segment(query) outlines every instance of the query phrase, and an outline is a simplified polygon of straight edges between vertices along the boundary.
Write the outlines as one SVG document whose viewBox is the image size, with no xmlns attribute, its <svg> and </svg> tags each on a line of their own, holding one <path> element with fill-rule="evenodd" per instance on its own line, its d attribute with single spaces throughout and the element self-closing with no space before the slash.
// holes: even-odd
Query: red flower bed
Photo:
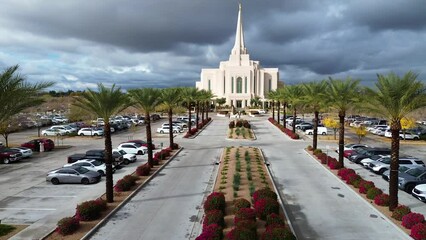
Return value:
<svg viewBox="0 0 426 240">
<path fill-rule="evenodd" d="M 256 221 L 254 220 L 241 220 L 236 223 L 235 222 L 235 227 L 238 228 L 246 228 L 252 231 L 256 232 L 257 228 Z"/>
<path fill-rule="evenodd" d="M 382 206 L 389 206 L 390 202 L 389 195 L 387 194 L 379 194 L 381 195 L 377 195 L 374 199 L 374 203 L 377 205 Z"/>
<path fill-rule="evenodd" d="M 392 213 L 392 218 L 393 218 L 399 221 L 402 221 L 402 217 L 406 215 L 411 212 L 411 209 L 408 207 L 403 205 L 399 205 L 401 206 L 396 207 Z"/>
<path fill-rule="evenodd" d="M 357 181 L 359 181 L 361 178 L 358 174 L 354 173 L 350 173 L 352 174 L 348 174 L 346 177 L 346 183 L 352 185 Z"/>
<path fill-rule="evenodd" d="M 160 151 L 155 153 L 153 157 L 158 159 L 161 160 L 165 160 L 169 155 L 170 157 L 170 154 L 172 150 L 171 148 L 166 148 Z"/>
<path fill-rule="evenodd" d="M 204 203 L 204 209 L 206 212 L 212 210 L 219 210 L 223 212 L 225 211 L 225 197 L 223 193 L 217 192 L 212 192 L 207 198 L 205 202 Z"/>
<path fill-rule="evenodd" d="M 264 240 L 296 240 L 296 238 L 291 231 L 287 228 L 283 226 L 277 226 L 275 227 L 268 227 L 266 230 L 262 235 L 261 239 Z"/>
<path fill-rule="evenodd" d="M 202 229 L 204 230 L 202 232 L 196 239 L 197 240 L 221 240 L 223 237 L 223 231 L 221 227 L 217 224 L 211 224 Z"/>
<path fill-rule="evenodd" d="M 230 129 L 234 128 L 235 127 L 235 123 L 236 122 L 232 121 L 228 123 L 230 124 L 228 125 Z"/>
<path fill-rule="evenodd" d="M 138 177 L 131 175 L 127 175 L 122 178 L 123 179 L 118 180 L 115 186 L 114 185 L 114 190 L 117 192 L 127 191 L 131 189 L 131 187 L 135 185 L 137 180 L 138 180 Z"/>
<path fill-rule="evenodd" d="M 371 188 L 367 191 L 367 193 L 366 197 L 369 199 L 373 200 L 376 196 L 381 194 L 383 193 L 382 190 L 379 189 L 375 187 Z"/>
<path fill-rule="evenodd" d="M 244 227 L 236 227 L 238 228 L 234 228 L 227 234 L 225 239 L 230 240 L 255 240 L 257 239 L 257 235 L 256 232 Z"/>
<path fill-rule="evenodd" d="M 359 184 L 359 192 L 365 194 L 366 194 L 368 190 L 375 187 L 374 183 L 371 181 L 361 180 L 361 182 Z"/>
<path fill-rule="evenodd" d="M 340 163 L 341 162 L 339 162 L 334 158 L 329 157 L 328 162 L 328 167 L 331 169 L 340 169 L 342 167 Z"/>
<path fill-rule="evenodd" d="M 255 221 L 256 219 L 256 213 L 254 209 L 248 208 L 241 208 L 235 213 L 234 222 L 236 225 L 239 221 L 248 220 Z"/>
<path fill-rule="evenodd" d="M 225 223 L 224 222 L 224 215 L 222 211 L 220 210 L 209 210 L 211 211 L 207 211 L 204 217 L 203 224 L 203 229 L 211 224 L 216 224 L 222 227 L 224 227 Z"/>
<path fill-rule="evenodd" d="M 276 126 L 283 132 L 291 138 L 294 139 L 299 139 L 299 135 L 286 128 L 285 128 L 277 123 L 277 121 L 272 118 L 268 118 L 268 119 L 272 124 Z"/>
<path fill-rule="evenodd" d="M 82 202 L 82 203 L 77 205 L 76 209 L 75 218 L 82 221 L 89 221 L 98 219 L 101 215 L 101 212 L 107 209 L 107 204 L 105 200 L 101 199 L 98 199 L 89 201 Z"/>
<path fill-rule="evenodd" d="M 141 165 L 137 167 L 136 172 L 137 175 L 140 176 L 148 176 L 150 172 L 150 168 L 151 169 L 149 165 L 148 164 L 148 163 Z"/>
<path fill-rule="evenodd" d="M 323 153 L 319 153 L 315 156 L 321 161 L 322 164 L 326 164 L 328 159 L 328 158 L 327 154 Z"/>
<path fill-rule="evenodd" d="M 256 216 L 261 219 L 264 220 L 266 220 L 266 218 L 269 214 L 274 213 L 278 214 L 279 212 L 279 205 L 277 201 L 270 198 L 263 198 L 265 199 L 261 199 L 255 202 L 254 207 L 256 212 Z"/>
<path fill-rule="evenodd" d="M 241 198 L 242 199 L 238 199 L 234 200 L 234 213 L 238 212 L 239 209 L 246 208 L 250 208 L 251 206 L 250 202 L 248 200 Z"/>
<path fill-rule="evenodd" d="M 402 224 L 405 228 L 410 229 L 415 225 L 419 223 L 423 223 L 425 220 L 424 216 L 421 214 L 417 213 L 413 213 L 411 212 L 402 217 Z"/>
<path fill-rule="evenodd" d="M 261 199 L 268 198 L 275 200 L 277 200 L 277 194 L 273 191 L 268 188 L 266 188 L 258 190 L 253 193 L 253 202 L 256 202 Z"/>
<path fill-rule="evenodd" d="M 264 226 L 268 227 L 285 226 L 285 224 L 283 220 L 279 215 L 280 214 L 272 213 L 266 217 L 266 225 Z"/>
<path fill-rule="evenodd" d="M 411 228 L 411 233 L 410 235 L 413 239 L 418 240 L 425 240 L 426 238 L 426 223 L 419 223 L 415 225 Z"/>
<path fill-rule="evenodd" d="M 60 220 L 58 222 L 56 230 L 60 235 L 69 235 L 73 233 L 80 227 L 80 223 L 78 219 L 73 217 L 65 217 L 67 218 L 63 218 Z"/>
<path fill-rule="evenodd" d="M 356 172 L 352 169 L 344 168 L 342 168 L 338 170 L 338 176 L 342 179 L 346 181 L 347 179 L 347 175 L 351 174 L 355 174 Z"/>
</svg>

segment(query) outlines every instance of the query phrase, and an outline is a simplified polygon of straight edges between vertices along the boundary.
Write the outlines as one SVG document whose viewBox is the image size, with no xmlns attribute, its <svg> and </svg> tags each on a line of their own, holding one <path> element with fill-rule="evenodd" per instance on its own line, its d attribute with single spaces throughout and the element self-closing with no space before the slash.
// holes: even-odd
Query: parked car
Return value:
<svg viewBox="0 0 426 240">
<path fill-rule="evenodd" d="M 407 166 L 399 166 L 398 171 L 398 176 L 400 172 L 401 173 L 402 173 L 407 171 L 413 168 L 416 168 L 414 167 L 411 168 Z M 387 181 L 389 181 L 390 177 L 390 170 L 387 170 L 382 174 L 382 178 Z"/>
<path fill-rule="evenodd" d="M 102 162 L 98 160 L 90 159 L 82 159 L 70 164 L 65 164 L 64 167 L 76 166 L 80 166 L 92 171 L 93 171 L 100 173 L 103 177 L 106 173 L 106 165 Z M 115 172 L 115 168 L 113 168 L 113 172 Z"/>
<path fill-rule="evenodd" d="M 94 150 L 90 150 L 86 151 L 86 158 L 91 159 L 96 159 L 101 161 L 105 163 L 106 157 L 106 153 L 104 149 L 96 149 Z M 119 154 L 114 154 L 113 152 L 112 157 L 113 165 L 117 166 L 116 167 L 122 164 L 123 164 L 124 160 L 122 156 Z"/>
<path fill-rule="evenodd" d="M 62 183 L 80 183 L 84 184 L 95 183 L 99 182 L 101 178 L 101 174 L 97 172 L 93 171 L 91 171 L 83 167 L 79 166 L 71 166 L 69 167 L 65 167 L 54 170 L 48 173 L 46 177 L 46 181 L 50 181 L 52 184 L 56 185 Z"/>
<path fill-rule="evenodd" d="M 423 202 L 426 202 L 426 184 L 420 184 L 416 186 L 415 186 L 412 191 L 412 196 L 413 196 Z"/>
<path fill-rule="evenodd" d="M 313 124 L 304 122 L 302 123 L 296 124 L 295 128 L 298 129 L 302 130 L 303 131 L 310 129 L 313 129 Z"/>
<path fill-rule="evenodd" d="M 64 130 L 54 129 L 44 129 L 46 130 L 42 130 L 41 134 L 44 136 L 62 136 L 66 134 L 67 134 Z"/>
<path fill-rule="evenodd" d="M 165 126 L 163 127 L 157 128 L 157 133 L 162 133 L 160 134 L 169 133 L 169 126 Z M 172 131 L 174 133 L 179 133 L 183 132 L 182 128 L 181 128 L 177 126 L 173 126 Z"/>
<path fill-rule="evenodd" d="M 378 161 L 382 161 L 384 159 L 390 159 L 390 155 L 374 155 L 368 158 L 366 158 L 360 161 L 360 162 L 363 166 L 365 168 L 369 168 L 370 163 Z"/>
<path fill-rule="evenodd" d="M 55 125 L 57 126 L 52 126 L 48 129 L 59 130 L 61 130 L 59 131 L 66 133 L 64 134 L 69 134 L 77 131 L 73 128 L 69 126 L 65 125 Z"/>
<path fill-rule="evenodd" d="M 21 153 L 23 158 L 28 158 L 32 156 L 33 155 L 33 151 L 29 148 L 23 147 L 12 147 L 14 148 L 10 148 L 10 149 Z"/>
<path fill-rule="evenodd" d="M 2 147 L 0 147 L 0 162 L 6 164 L 8 164 L 12 162 L 18 161 L 22 159 L 22 154 L 19 152 L 15 150 L 11 150 L 10 148 Z"/>
<path fill-rule="evenodd" d="M 132 143 L 136 143 L 140 145 L 141 146 L 143 146 L 148 147 L 148 143 L 147 142 L 142 140 L 136 139 L 137 140 L 132 140 L 126 141 Z M 155 144 L 152 143 L 151 145 L 153 150 L 155 149 Z"/>
<path fill-rule="evenodd" d="M 402 133 L 402 131 L 399 135 L 400 139 L 407 140 L 418 140 L 420 139 L 419 135 L 409 132 Z"/>
<path fill-rule="evenodd" d="M 173 127 L 176 127 L 182 129 L 183 127 L 181 123 L 176 121 L 172 122 Z M 169 123 L 167 122 L 168 123 L 163 123 L 162 125 L 163 129 L 165 127 L 169 127 Z"/>
<path fill-rule="evenodd" d="M 351 155 L 348 159 L 351 161 L 356 163 L 360 163 L 360 161 L 366 158 L 368 158 L 374 155 L 390 155 L 391 152 L 390 149 L 386 148 L 360 148 L 360 149 L 356 151 L 356 153 Z"/>
<path fill-rule="evenodd" d="M 161 117 L 159 114 L 151 114 L 150 117 L 152 121 L 156 121 L 162 118 Z"/>
<path fill-rule="evenodd" d="M 379 174 L 383 174 L 385 171 L 390 169 L 390 164 L 391 160 L 390 155 L 389 157 L 383 158 L 383 160 L 382 161 L 378 161 L 372 162 L 369 164 L 368 168 L 372 171 Z M 398 163 L 399 161 L 399 166 L 406 166 L 411 168 L 425 166 L 423 162 L 417 158 L 409 157 L 400 157 Z"/>
<path fill-rule="evenodd" d="M 118 145 L 117 149 L 119 150 L 123 150 L 127 153 L 135 154 L 140 155 L 144 155 L 147 151 L 147 147 L 141 146 L 135 143 L 123 143 L 119 145 Z"/>
<path fill-rule="evenodd" d="M 130 163 L 136 162 L 137 158 L 136 159 L 136 154 L 128 153 L 124 150 L 117 149 L 113 149 L 113 154 L 118 154 L 122 155 L 123 159 L 123 163 L 126 165 L 128 165 Z"/>
<path fill-rule="evenodd" d="M 318 130 L 318 134 L 321 135 L 327 135 L 327 128 L 325 127 L 319 127 L 317 128 Z M 314 131 L 313 129 L 309 129 L 304 132 L 309 135 L 313 135 L 313 131 Z"/>
<path fill-rule="evenodd" d="M 99 128 L 81 128 L 78 132 L 77 134 L 80 136 L 102 136 L 104 134 L 103 129 Z"/>
<path fill-rule="evenodd" d="M 420 168 L 415 168 L 411 169 L 404 173 L 400 173 L 399 176 L 399 180 L 398 187 L 403 190 L 409 193 L 411 193 L 415 186 L 417 185 L 426 183 L 426 167 L 418 167 Z"/>
<path fill-rule="evenodd" d="M 54 142 L 50 139 L 44 138 L 40 138 L 38 139 L 34 139 L 28 142 L 21 144 L 21 147 L 25 147 L 29 148 L 33 151 L 39 152 L 40 150 L 40 146 L 42 143 L 44 147 L 44 151 L 49 151 L 53 150 L 55 146 Z"/>
</svg>

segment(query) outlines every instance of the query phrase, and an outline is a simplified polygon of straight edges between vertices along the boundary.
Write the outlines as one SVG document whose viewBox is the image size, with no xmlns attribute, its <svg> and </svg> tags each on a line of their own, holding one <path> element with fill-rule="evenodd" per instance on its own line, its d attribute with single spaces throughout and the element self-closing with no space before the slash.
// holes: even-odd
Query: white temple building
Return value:
<svg viewBox="0 0 426 240">
<path fill-rule="evenodd" d="M 211 69 L 203 68 L 201 72 L 201 80 L 196 82 L 196 88 L 199 89 L 211 90 L 214 95 L 218 98 L 226 98 L 226 105 L 242 108 L 250 106 L 250 100 L 258 96 L 262 102 L 266 100 L 267 94 L 271 91 L 276 90 L 279 77 L 279 72 L 278 68 L 261 68 L 259 61 L 251 61 L 245 45 L 242 19 L 241 4 L 239 4 L 239 8 L 236 32 L 235 43 L 233 47 L 228 61 L 221 61 L 219 68 L 215 68 Z"/>
</svg>

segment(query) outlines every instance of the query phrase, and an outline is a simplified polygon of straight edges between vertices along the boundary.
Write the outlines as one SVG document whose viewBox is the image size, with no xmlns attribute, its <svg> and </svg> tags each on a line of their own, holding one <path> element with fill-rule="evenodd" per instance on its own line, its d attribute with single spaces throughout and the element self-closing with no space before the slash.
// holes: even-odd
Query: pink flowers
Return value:
<svg viewBox="0 0 426 240">
<path fill-rule="evenodd" d="M 374 203 L 377 205 L 382 206 L 389 206 L 390 201 L 389 196 L 388 194 L 379 194 L 381 195 L 377 195 L 374 199 Z"/>
<path fill-rule="evenodd" d="M 410 229 L 415 225 L 419 223 L 423 223 L 425 220 L 424 216 L 422 214 L 416 213 L 409 213 L 402 217 L 402 224 L 405 228 Z"/>
</svg>

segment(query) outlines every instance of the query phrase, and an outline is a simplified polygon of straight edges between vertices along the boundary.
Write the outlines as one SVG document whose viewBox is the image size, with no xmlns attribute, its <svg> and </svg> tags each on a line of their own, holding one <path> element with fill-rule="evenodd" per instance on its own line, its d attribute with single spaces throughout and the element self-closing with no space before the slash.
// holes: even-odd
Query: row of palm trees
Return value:
<svg viewBox="0 0 426 240">
<path fill-rule="evenodd" d="M 284 127 L 286 127 L 286 108 L 293 112 L 293 122 L 292 129 L 295 133 L 295 124 L 297 111 L 301 110 L 314 112 L 313 150 L 317 148 L 318 138 L 317 130 L 319 119 L 319 113 L 332 111 L 336 112 L 339 118 L 339 140 L 338 144 L 340 165 L 344 166 L 343 157 L 345 125 L 344 124 L 347 111 L 356 110 L 367 113 L 372 113 L 378 116 L 388 119 L 392 133 L 391 148 L 391 163 L 390 167 L 391 171 L 389 185 L 390 204 L 389 208 L 391 211 L 398 206 L 398 185 L 399 133 L 401 129 L 401 119 L 421 108 L 426 106 L 426 87 L 421 81 L 417 80 L 418 75 L 410 71 L 401 77 L 393 73 L 386 75 L 379 75 L 374 89 L 360 86 L 360 81 L 349 78 L 343 80 L 330 78 L 319 82 L 313 82 L 295 85 L 285 86 L 270 93 L 268 97 L 272 102 L 273 110 L 273 117 L 275 120 L 275 107 L 277 107 L 278 122 L 280 125 L 280 108 L 283 107 Z"/>
<path fill-rule="evenodd" d="M 168 112 L 169 132 L 169 143 L 170 149 L 174 147 L 172 117 L 175 109 L 179 108 L 183 103 L 188 109 L 188 132 L 191 128 L 191 110 L 195 105 L 196 117 L 196 127 L 198 127 L 199 117 L 199 112 L 203 121 L 208 118 L 208 111 L 213 95 L 210 91 L 198 90 L 192 87 L 178 88 L 170 88 L 160 89 L 152 88 L 130 89 L 127 94 L 114 85 L 109 89 L 102 84 L 98 84 L 98 91 L 88 89 L 79 96 L 75 97 L 73 105 L 104 119 L 105 123 L 104 128 L 106 159 L 106 196 L 108 202 L 113 202 L 113 188 L 112 165 L 112 149 L 110 125 L 109 121 L 111 116 L 118 114 L 130 106 L 135 107 L 145 114 L 146 134 L 148 149 L 148 163 L 152 168 L 153 164 L 152 133 L 151 126 L 151 115 L 160 104 Z"/>
</svg>

